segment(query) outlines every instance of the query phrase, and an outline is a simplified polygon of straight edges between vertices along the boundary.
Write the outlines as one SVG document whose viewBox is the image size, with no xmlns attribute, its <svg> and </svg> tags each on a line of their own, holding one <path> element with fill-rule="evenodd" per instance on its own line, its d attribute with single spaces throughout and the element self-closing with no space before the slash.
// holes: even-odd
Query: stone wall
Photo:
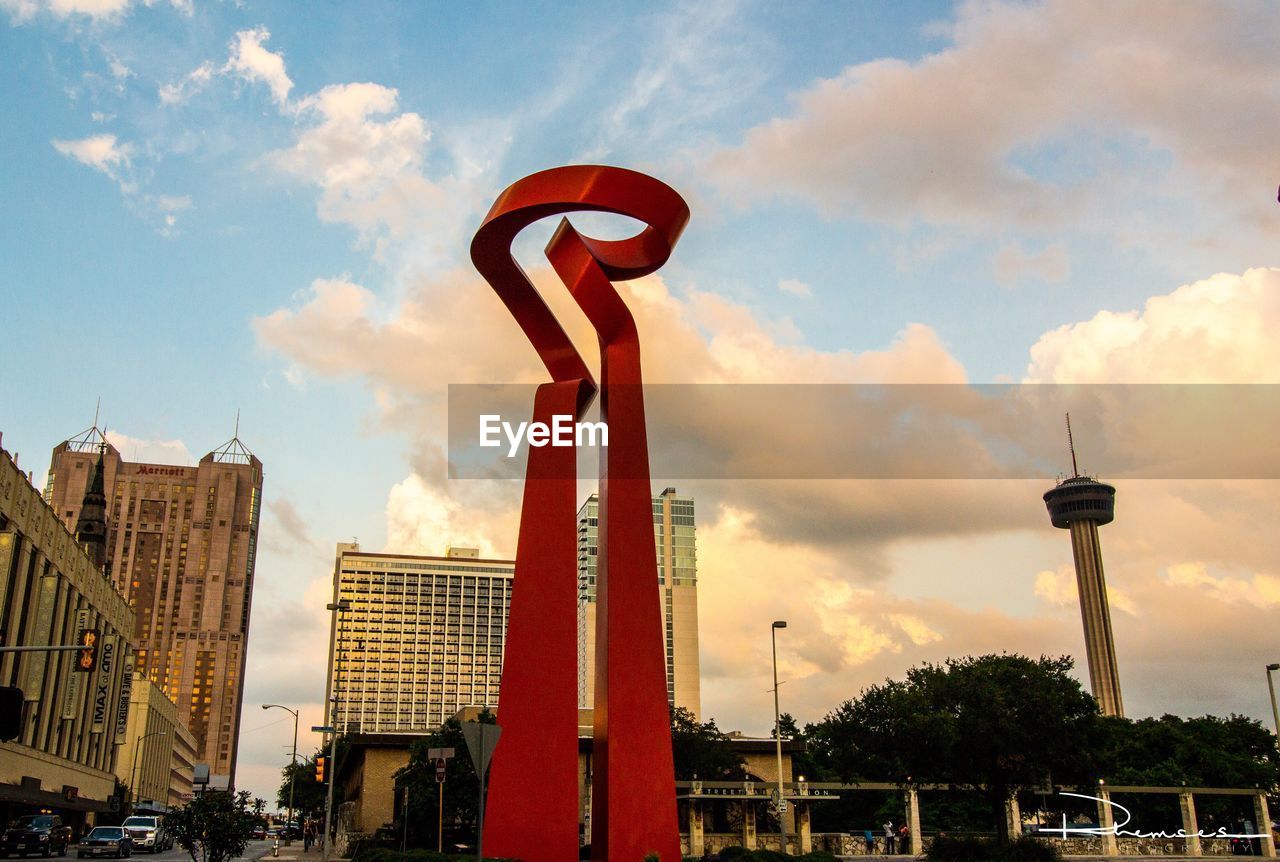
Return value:
<svg viewBox="0 0 1280 862">
<path fill-rule="evenodd" d="M 839 856 L 881 856 L 885 854 L 884 837 L 876 836 L 872 850 L 868 850 L 864 835 L 843 833 L 813 833 L 812 838 L 812 849 L 826 851 Z M 1121 836 L 1118 840 L 1119 856 L 1186 856 L 1186 840 L 1173 838 L 1140 838 Z M 1065 856 L 1104 856 L 1101 838 L 1072 838 L 1041 838 L 1056 845 Z M 707 853 L 716 853 L 726 847 L 742 845 L 741 833 L 729 833 L 706 833 L 704 839 Z M 1202 855 L 1207 856 L 1220 856 L 1231 855 L 1230 843 L 1224 839 L 1202 839 Z M 757 849 L 780 849 L 780 836 L 772 834 L 758 836 Z M 681 853 L 689 853 L 688 834 L 681 833 Z M 790 843 L 793 854 L 798 852 L 798 840 L 792 835 Z M 926 851 L 932 842 L 932 836 L 926 836 L 923 841 Z"/>
</svg>

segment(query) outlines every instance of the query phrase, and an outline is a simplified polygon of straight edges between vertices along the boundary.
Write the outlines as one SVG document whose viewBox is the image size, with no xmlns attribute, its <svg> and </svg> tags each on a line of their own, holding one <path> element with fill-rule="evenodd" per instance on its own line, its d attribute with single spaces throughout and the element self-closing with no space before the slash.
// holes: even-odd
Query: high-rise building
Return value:
<svg viewBox="0 0 1280 862">
<path fill-rule="evenodd" d="M 44 500 L 8 452 L 0 448 L 0 638 L 6 646 L 33 647 L 32 651 L 0 653 L 0 686 L 20 688 L 24 701 L 19 735 L 13 741 L 0 741 L 0 822 L 7 823 L 15 816 L 44 808 L 82 829 L 90 813 L 112 810 L 120 748 L 126 735 L 128 666 L 135 618 L 125 599 L 103 571 L 90 538 L 78 537 Z M 79 645 L 81 631 L 97 633 L 97 667 L 88 672 L 76 671 L 77 651 L 46 652 L 38 647 Z M 88 452 L 78 505 L 84 501 L 86 484 L 99 462 L 99 453 Z"/>
<path fill-rule="evenodd" d="M 1088 666 L 1092 692 L 1105 716 L 1124 716 L 1123 706 L 1111 620 L 1098 532 L 1098 527 L 1113 521 L 1116 489 L 1112 486 L 1079 474 L 1072 445 L 1073 476 L 1063 480 L 1043 495 L 1053 526 L 1069 530 L 1072 544 Z"/>
<path fill-rule="evenodd" d="M 263 465 L 236 437 L 203 457 L 197 466 L 127 462 L 95 426 L 54 448 L 44 496 L 60 519 L 87 542 L 93 538 L 100 519 L 93 492 L 95 465 L 101 452 L 101 504 L 105 514 L 104 557 L 110 575 L 135 611 L 136 670 L 177 704 L 182 721 L 195 738 L 197 761 L 210 765 L 210 787 L 231 787 L 234 777 L 263 481 Z"/>
<path fill-rule="evenodd" d="M 443 557 L 361 552 L 356 543 L 338 543 L 334 571 L 334 603 L 346 606 L 332 615 L 326 703 L 336 697 L 336 723 L 343 732 L 370 733 L 422 732 L 438 727 L 461 708 L 469 706 L 497 707 L 514 566 L 514 561 L 482 559 L 474 548 L 450 548 Z"/>
<path fill-rule="evenodd" d="M 670 704 L 700 716 L 700 677 L 698 631 L 695 505 L 692 496 L 679 496 L 674 488 L 668 487 L 652 501 L 657 564 L 656 581 L 663 613 L 668 699 Z M 579 708 L 592 708 L 594 701 L 594 686 L 599 502 L 597 495 L 592 494 L 578 512 L 578 576 L 579 588 L 578 627 Z"/>
</svg>

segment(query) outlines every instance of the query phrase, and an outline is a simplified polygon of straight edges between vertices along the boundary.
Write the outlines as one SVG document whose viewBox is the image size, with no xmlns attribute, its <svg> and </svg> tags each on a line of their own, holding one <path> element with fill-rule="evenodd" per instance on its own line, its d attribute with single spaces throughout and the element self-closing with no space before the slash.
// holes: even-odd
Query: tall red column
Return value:
<svg viewBox="0 0 1280 862">
<path fill-rule="evenodd" d="M 515 317 L 556 382 L 538 388 L 534 420 L 549 423 L 553 414 L 581 417 L 596 388 L 577 351 L 510 253 L 511 242 L 522 228 L 543 217 L 580 210 L 618 213 L 644 222 L 646 227 L 632 238 L 607 242 L 584 237 L 563 220 L 546 251 L 549 259 L 598 333 L 601 355 L 602 414 L 609 427 L 609 446 L 602 451 L 597 599 L 597 655 L 591 852 L 596 860 L 638 860 L 655 851 L 663 862 L 679 862 L 679 852 L 661 613 L 658 590 L 638 336 L 632 316 L 611 282 L 650 274 L 664 264 L 688 219 L 687 205 L 671 188 L 641 173 L 603 166 L 573 166 L 540 172 L 515 183 L 499 196 L 472 243 L 472 260 Z M 574 858 L 578 806 L 576 732 L 576 586 L 575 449 L 546 447 L 530 450 L 499 712 L 503 735 L 494 756 L 484 840 L 490 854 L 516 856 L 528 862 L 552 862 Z"/>
</svg>

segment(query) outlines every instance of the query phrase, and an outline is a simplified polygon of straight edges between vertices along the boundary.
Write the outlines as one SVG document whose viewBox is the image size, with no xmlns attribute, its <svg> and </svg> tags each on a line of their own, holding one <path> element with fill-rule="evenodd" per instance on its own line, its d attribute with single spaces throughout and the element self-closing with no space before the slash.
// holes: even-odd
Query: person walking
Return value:
<svg viewBox="0 0 1280 862">
<path fill-rule="evenodd" d="M 311 822 L 308 820 L 305 824 L 303 837 L 304 839 L 304 852 L 309 852 L 314 839 L 314 830 Z"/>
<path fill-rule="evenodd" d="M 891 820 L 887 820 L 883 825 L 885 840 L 885 851 L 886 855 L 895 855 L 895 837 L 894 826 Z"/>
</svg>

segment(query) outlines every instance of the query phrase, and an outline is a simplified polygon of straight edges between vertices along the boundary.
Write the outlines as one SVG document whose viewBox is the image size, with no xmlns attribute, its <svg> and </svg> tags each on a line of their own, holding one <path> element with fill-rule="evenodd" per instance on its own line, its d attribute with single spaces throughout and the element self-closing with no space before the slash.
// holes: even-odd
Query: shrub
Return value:
<svg viewBox="0 0 1280 862">
<path fill-rule="evenodd" d="M 811 851 L 798 857 L 794 857 L 795 862 L 838 862 L 837 857 L 826 851 Z"/>
<path fill-rule="evenodd" d="M 1000 845 L 995 839 L 939 837 L 934 840 L 926 856 L 932 862 L 1061 862 L 1061 853 L 1055 846 L 1028 836 L 1022 836 L 1007 845 Z"/>
</svg>

